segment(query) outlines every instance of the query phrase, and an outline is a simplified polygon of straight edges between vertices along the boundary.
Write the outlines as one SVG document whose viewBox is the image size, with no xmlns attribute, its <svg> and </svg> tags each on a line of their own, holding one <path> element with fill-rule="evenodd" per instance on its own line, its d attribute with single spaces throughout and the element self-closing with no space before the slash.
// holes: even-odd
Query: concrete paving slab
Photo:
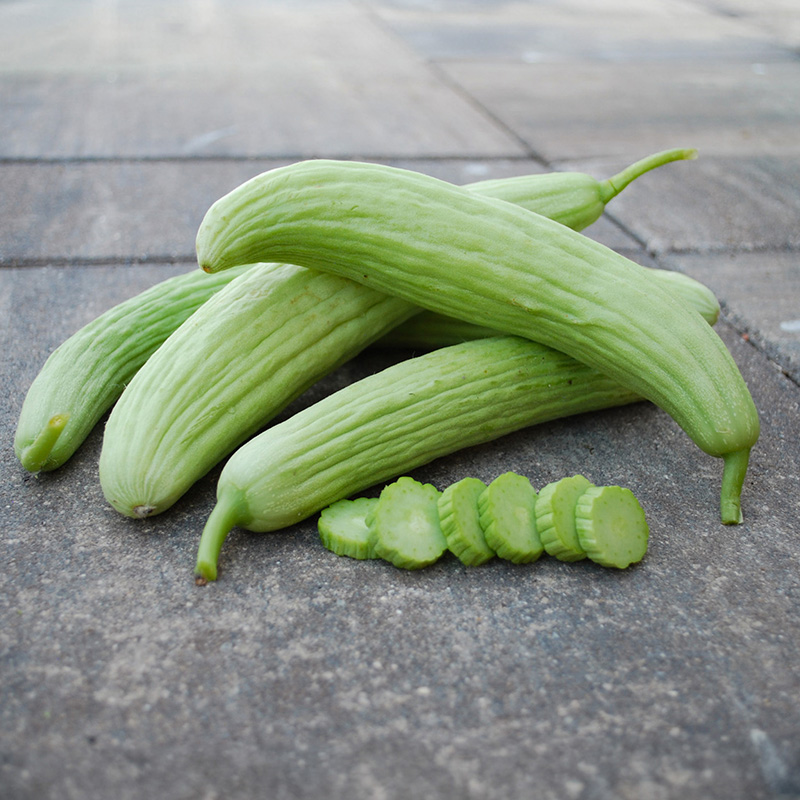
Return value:
<svg viewBox="0 0 800 800">
<path fill-rule="evenodd" d="M 654 171 L 622 192 L 608 207 L 608 213 L 652 253 L 723 251 L 756 251 L 768 249 L 797 249 L 800 245 L 800 159 L 796 156 L 773 156 L 761 154 L 760 147 L 756 152 L 737 156 L 716 156 L 701 149 L 696 160 L 675 163 Z M 582 163 L 581 167 L 593 174 L 612 174 L 624 166 L 624 160 L 603 159 Z M 571 169 L 569 162 L 558 167 Z"/>
<path fill-rule="evenodd" d="M 635 489 L 647 510 L 652 530 L 649 554 L 641 565 L 624 573 L 546 559 L 522 568 L 498 561 L 468 570 L 450 557 L 416 574 L 333 556 L 319 544 L 312 519 L 278 535 L 233 533 L 226 544 L 218 583 L 197 588 L 191 574 L 197 537 L 213 502 L 213 473 L 163 517 L 139 524 L 116 515 L 103 501 L 96 474 L 101 428 L 60 472 L 33 477 L 23 472 L 6 446 L 0 455 L 0 504 L 6 515 L 1 548 L 5 579 L 0 601 L 3 671 L 0 744 L 6 798 L 209 797 L 342 798 L 580 796 L 749 800 L 793 795 L 800 785 L 798 753 L 798 582 L 796 537 L 798 460 L 792 447 L 798 436 L 797 387 L 726 324 L 719 328 L 754 391 L 765 425 L 745 489 L 745 525 L 726 528 L 717 523 L 718 463 L 696 449 L 665 415 L 646 403 L 545 425 L 436 461 L 412 474 L 442 487 L 467 474 L 487 479 L 510 468 L 523 471 L 537 484 L 580 471 L 598 483 L 617 482 Z M 162 266 L 3 269 L 0 276 L 11 324 L 2 343 L 4 395 L 0 434 L 8 443 L 23 390 L 42 351 L 94 312 L 80 302 L 90 284 L 101 303 L 115 302 L 143 281 L 175 270 Z M 358 358 L 298 400 L 298 408 L 396 358 L 380 352 Z M 62 317 L 51 313 L 56 302 L 68 312 Z"/>
<path fill-rule="evenodd" d="M 309 0 L 42 2 L 0 2 L 0 181 L 0 383 L 0 503 L 5 519 L 0 544 L 0 796 L 5 800 L 99 800 L 269 797 L 278 800 L 456 800 L 644 800 L 775 800 L 800 796 L 800 634 L 798 554 L 800 403 L 795 356 L 797 125 L 797 54 L 785 53 L 795 9 L 781 0 L 746 5 L 735 0 L 607 0 L 550 0 L 533 3 L 445 0 L 316 3 Z M 104 308 L 188 268 L 197 220 L 211 198 L 244 179 L 250 167 L 317 155 L 369 158 L 410 166 L 458 182 L 523 170 L 579 167 L 599 176 L 657 148 L 699 146 L 702 159 L 660 170 L 626 190 L 592 233 L 636 258 L 705 278 L 723 297 L 726 317 L 717 327 L 752 390 L 763 424 L 744 489 L 744 525 L 724 528 L 717 520 L 720 464 L 699 451 L 666 415 L 645 403 L 546 424 L 436 461 L 412 474 L 441 487 L 468 474 L 487 480 L 511 468 L 529 475 L 536 485 L 579 471 L 599 483 L 626 484 L 640 496 L 652 528 L 648 555 L 625 573 L 547 559 L 523 567 L 497 561 L 469 570 L 450 556 L 418 573 L 336 557 L 320 546 L 313 518 L 273 536 L 234 531 L 223 549 L 219 582 L 196 587 L 192 574 L 198 536 L 214 502 L 215 469 L 167 513 L 140 524 L 118 516 L 102 498 L 97 473 L 102 423 L 68 464 L 53 474 L 30 476 L 16 461 L 10 444 L 24 393 L 50 350 Z M 407 354 L 370 350 L 332 374 L 285 410 L 284 416 Z M 602 22 L 627 12 L 650 50 Z M 552 63 L 522 59 L 528 31 Z M 278 112 L 248 106 L 295 93 Z M 574 38 L 559 51 L 555 37 L 571 18 Z M 478 40 L 475 14 L 485 14 L 492 39 Z M 674 14 L 699 22 L 680 37 Z M 430 62 L 436 48 L 467 60 Z M 594 12 L 597 30 L 593 41 L 582 21 Z M 551 27 L 532 27 L 537 10 Z"/>
<path fill-rule="evenodd" d="M 711 0 L 700 0 L 700 4 L 720 13 L 724 13 L 738 18 L 749 25 L 762 30 L 777 42 L 788 48 L 796 49 L 800 43 L 800 10 L 794 0 L 765 0 L 765 2 L 753 3 L 748 0 L 725 0 L 724 5 Z"/>
<path fill-rule="evenodd" d="M 148 4 L 145 8 L 82 2 L 68 11 L 55 9 L 51 25 L 41 25 L 53 3 L 0 4 L 0 103 L 5 109 L 0 126 L 0 158 L 229 155 L 272 156 L 304 154 L 523 155 L 519 142 L 430 71 L 425 64 L 353 3 L 308 4 L 238 4 L 234 13 L 213 4 Z"/>
<path fill-rule="evenodd" d="M 485 2 L 455 3 L 396 3 L 373 0 L 371 4 L 382 21 L 420 54 L 432 60 L 517 60 L 529 63 L 591 61 L 619 62 L 678 61 L 767 61 L 787 59 L 787 50 L 757 24 L 720 12 L 718 8 L 686 2 L 624 2 L 501 3 Z"/>
<path fill-rule="evenodd" d="M 463 91 L 471 95 L 529 145 L 532 151 L 548 162 L 601 155 L 622 155 L 634 149 L 653 151 L 678 146 L 693 146 L 709 155 L 749 155 L 756 147 L 761 155 L 796 156 L 800 149 L 796 133 L 800 119 L 800 64 L 795 59 L 770 64 L 734 62 L 681 62 L 533 64 L 468 61 L 442 64 L 442 69 Z"/>
<path fill-rule="evenodd" d="M 4 221 L 4 234 L 0 242 L 0 265 L 43 264 L 76 261 L 150 261 L 191 260 L 194 256 L 194 241 L 201 219 L 213 201 L 258 173 L 290 162 L 280 159 L 191 159 L 142 161 L 10 162 L 0 165 L 0 180 L 7 190 L 0 198 L 0 216 Z M 543 166 L 529 159 L 500 159 L 482 160 L 460 159 L 389 159 L 388 164 L 426 173 L 460 185 L 473 181 L 543 172 Z M 601 218 L 587 234 L 616 249 L 635 249 L 639 244 L 612 221 Z"/>
</svg>

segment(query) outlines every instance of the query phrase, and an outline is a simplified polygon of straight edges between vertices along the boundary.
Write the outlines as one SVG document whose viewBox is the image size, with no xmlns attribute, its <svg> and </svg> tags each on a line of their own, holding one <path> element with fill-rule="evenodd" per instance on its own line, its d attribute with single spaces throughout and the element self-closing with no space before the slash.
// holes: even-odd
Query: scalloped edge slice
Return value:
<svg viewBox="0 0 800 800">
<path fill-rule="evenodd" d="M 578 538 L 589 559 L 602 566 L 623 569 L 642 560 L 647 550 L 649 535 L 649 528 L 643 508 L 631 490 L 617 486 L 589 487 L 578 499 L 575 515 Z"/>
<path fill-rule="evenodd" d="M 370 539 L 370 530 L 366 520 L 378 503 L 378 498 L 361 497 L 354 499 L 343 499 L 333 503 L 321 511 L 318 519 L 317 526 L 322 544 L 329 550 L 337 555 L 360 560 L 376 558 Z"/>
<path fill-rule="evenodd" d="M 528 478 L 512 471 L 497 476 L 487 487 L 479 498 L 479 508 L 480 520 L 487 543 L 499 557 L 517 564 L 534 562 L 540 558 L 544 550 L 536 528 L 535 507 L 537 495 L 536 491 Z"/>
<path fill-rule="evenodd" d="M 495 556 L 495 552 L 487 543 L 481 526 L 478 505 L 478 500 L 483 491 L 487 488 L 485 482 L 473 477 L 466 477 L 445 488 L 437 501 L 441 527 L 447 542 L 448 548 L 465 566 L 478 566 L 485 563 Z"/>
<path fill-rule="evenodd" d="M 579 474 L 569 477 L 565 477 L 548 484 L 539 491 L 535 507 L 537 528 L 543 545 L 548 555 L 565 562 L 579 561 L 586 558 L 586 553 L 579 541 L 575 523 L 575 510 L 578 499 L 585 491 L 593 485 L 585 476 Z"/>
<path fill-rule="evenodd" d="M 367 519 L 370 532 L 370 543 L 376 555 L 402 569 L 418 569 L 428 566 L 438 560 L 447 549 L 447 542 L 440 526 L 438 507 L 439 490 L 431 484 L 424 484 L 408 476 L 403 476 L 385 487 L 381 492 L 377 503 Z"/>
</svg>

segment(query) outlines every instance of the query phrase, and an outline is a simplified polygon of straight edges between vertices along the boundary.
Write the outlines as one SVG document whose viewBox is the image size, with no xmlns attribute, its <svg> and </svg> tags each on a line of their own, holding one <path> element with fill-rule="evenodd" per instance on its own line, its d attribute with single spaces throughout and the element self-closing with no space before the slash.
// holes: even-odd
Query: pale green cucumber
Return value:
<svg viewBox="0 0 800 800">
<path fill-rule="evenodd" d="M 361 497 L 353 499 L 342 499 L 321 510 L 318 522 L 318 531 L 323 545 L 329 550 L 339 555 L 361 560 L 377 557 L 370 539 L 370 531 L 367 521 L 379 498 Z"/>
<path fill-rule="evenodd" d="M 376 344 L 383 347 L 398 347 L 423 349 L 450 345 L 473 339 L 502 335 L 498 330 L 433 312 L 423 310 L 382 337 Z M 720 311 L 719 301 L 711 290 L 703 284 L 687 275 L 676 271 L 654 268 L 647 268 L 652 279 L 686 306 L 697 311 L 711 326 L 717 322 Z"/>
<path fill-rule="evenodd" d="M 240 267 L 228 274 L 220 273 L 211 281 L 193 272 L 165 280 L 99 316 L 54 351 L 27 392 L 19 418 L 14 449 L 23 466 L 30 471 L 51 470 L 60 466 L 71 456 L 149 356 L 195 309 L 247 267 Z M 577 229 L 592 223 L 602 212 L 607 201 L 637 177 L 658 166 L 683 158 L 692 158 L 695 151 L 674 149 L 645 158 L 603 182 L 581 173 L 557 172 L 488 181 L 468 185 L 469 190 L 515 202 Z M 381 339 L 382 346 L 430 348 L 498 333 L 480 326 L 425 312 L 401 325 Z M 720 310 L 715 296 L 705 287 L 680 273 L 659 272 L 654 279 L 675 282 L 674 292 L 687 296 L 688 303 L 698 307 L 706 319 L 713 325 Z"/>
<path fill-rule="evenodd" d="M 14 444 L 16 456 L 27 470 L 34 472 L 56 469 L 68 460 L 119 395 L 141 366 L 171 333 L 211 296 L 248 268 L 239 266 L 228 276 L 222 274 L 210 281 L 198 275 L 197 270 L 170 278 L 111 308 L 77 331 L 52 352 L 27 391 L 18 420 Z"/>
<path fill-rule="evenodd" d="M 478 499 L 486 487 L 483 481 L 472 477 L 466 477 L 447 487 L 443 490 L 438 502 L 440 522 L 449 549 L 465 566 L 479 566 L 494 557 L 495 552 L 487 543 L 481 523 L 478 505 Z"/>
<path fill-rule="evenodd" d="M 262 432 L 240 448 L 226 461 L 217 483 L 217 501 L 203 531 L 198 552 L 197 573 L 204 580 L 215 580 L 219 553 L 229 531 L 236 526 L 255 531 L 275 531 L 293 525 L 334 502 L 407 472 L 436 458 L 474 444 L 485 442 L 530 425 L 579 413 L 635 402 L 639 397 L 604 375 L 560 352 L 519 337 L 508 336 L 474 340 L 414 357 L 349 385 Z"/>
<path fill-rule="evenodd" d="M 548 554 L 562 561 L 570 562 L 584 559 L 587 555 L 580 544 L 575 525 L 575 506 L 580 495 L 593 485 L 583 475 L 575 475 L 549 483 L 539 491 L 535 508 L 537 527 L 541 541 Z"/>
<path fill-rule="evenodd" d="M 643 509 L 631 489 L 615 486 L 594 486 L 587 489 L 578 499 L 575 510 L 575 524 L 581 546 L 591 560 L 603 566 L 623 569 L 642 560 L 646 553 L 649 537 L 649 529 Z"/>
<path fill-rule="evenodd" d="M 100 483 L 105 497 L 118 512 L 136 518 L 154 516 L 170 507 L 199 479 L 240 444 L 253 435 L 304 390 L 414 312 L 414 307 L 398 298 L 364 288 L 346 279 L 285 264 L 258 264 L 217 293 L 171 335 L 136 374 L 111 411 L 105 429 L 99 464 Z"/>
<path fill-rule="evenodd" d="M 500 475 L 487 486 L 478 499 L 479 518 L 487 543 L 499 557 L 514 563 L 531 563 L 539 559 L 544 551 L 537 529 L 535 511 L 537 492 L 528 478 L 512 471 Z"/>
<path fill-rule="evenodd" d="M 741 522 L 740 496 L 751 449 L 759 435 L 758 413 L 740 371 L 721 339 L 699 316 L 651 280 L 649 271 L 599 243 L 545 217 L 500 200 L 486 198 L 426 175 L 376 164 L 322 160 L 302 162 L 258 175 L 219 200 L 206 213 L 196 237 L 198 263 L 208 273 L 259 260 L 282 260 L 341 275 L 424 308 L 555 346 L 665 409 L 703 451 L 724 460 L 719 512 L 724 523 Z"/>
<path fill-rule="evenodd" d="M 440 558 L 447 549 L 447 542 L 440 526 L 438 507 L 439 490 L 431 484 L 424 484 L 408 476 L 402 476 L 382 489 L 377 502 L 365 520 L 369 530 L 369 541 L 374 554 L 401 569 L 418 569 L 431 565 Z"/>
</svg>

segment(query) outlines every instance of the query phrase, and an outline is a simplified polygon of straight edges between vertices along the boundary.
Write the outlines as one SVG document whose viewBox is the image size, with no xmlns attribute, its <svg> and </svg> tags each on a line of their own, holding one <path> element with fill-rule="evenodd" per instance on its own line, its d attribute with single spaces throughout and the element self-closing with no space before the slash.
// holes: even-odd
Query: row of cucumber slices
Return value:
<svg viewBox="0 0 800 800">
<path fill-rule="evenodd" d="M 532 563 L 545 553 L 568 563 L 588 558 L 601 566 L 623 569 L 642 560 L 647 550 L 649 529 L 643 509 L 632 490 L 618 486 L 597 486 L 579 474 L 546 484 L 538 494 L 528 477 L 511 471 L 502 474 L 488 484 L 475 477 L 465 477 L 442 490 L 404 475 L 383 488 L 379 496 L 339 500 L 322 510 L 317 523 L 322 544 L 334 553 L 357 559 L 381 558 L 403 569 L 419 569 L 435 562 L 448 550 L 466 566 L 478 566 L 496 556 L 514 563 Z"/>
</svg>

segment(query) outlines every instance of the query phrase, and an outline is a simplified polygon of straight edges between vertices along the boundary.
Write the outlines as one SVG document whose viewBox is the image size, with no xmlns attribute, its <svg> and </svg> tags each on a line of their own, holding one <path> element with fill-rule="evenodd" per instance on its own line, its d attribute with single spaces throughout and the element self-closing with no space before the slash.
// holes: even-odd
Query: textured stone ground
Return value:
<svg viewBox="0 0 800 800">
<path fill-rule="evenodd" d="M 575 800 L 753 800 L 800 797 L 799 525 L 800 236 L 800 12 L 795 3 L 687 0 L 489 2 L 379 0 L 311 2 L 45 2 L 0 3 L 0 379 L 0 504 L 6 517 L 0 544 L 0 794 L 4 800 L 182 798 Z M 744 490 L 745 524 L 723 528 L 716 515 L 721 465 L 698 450 L 665 413 L 645 403 L 543 425 L 439 460 L 412 473 L 441 487 L 469 474 L 487 480 L 513 468 L 539 485 L 571 473 L 634 489 L 652 525 L 648 556 L 625 572 L 546 559 L 523 567 L 498 560 L 467 570 L 451 556 L 418 573 L 339 558 L 321 548 L 313 519 L 274 535 L 233 531 L 223 552 L 219 582 L 198 588 L 192 575 L 197 538 L 214 503 L 215 470 L 165 515 L 140 523 L 121 517 L 104 501 L 97 477 L 102 425 L 62 470 L 32 477 L 13 457 L 13 433 L 25 392 L 52 348 L 99 313 L 166 277 L 194 269 L 194 236 L 203 213 L 217 197 L 263 169 L 310 157 L 357 158 L 404 166 L 456 182 L 572 168 L 602 178 L 656 149 L 697 146 L 700 159 L 662 168 L 627 189 L 587 233 L 641 263 L 684 271 L 713 287 L 724 309 L 717 329 L 743 372 L 760 411 L 763 428 Z M 403 355 L 371 351 L 339 369 L 288 408 L 286 415 Z"/>
</svg>

